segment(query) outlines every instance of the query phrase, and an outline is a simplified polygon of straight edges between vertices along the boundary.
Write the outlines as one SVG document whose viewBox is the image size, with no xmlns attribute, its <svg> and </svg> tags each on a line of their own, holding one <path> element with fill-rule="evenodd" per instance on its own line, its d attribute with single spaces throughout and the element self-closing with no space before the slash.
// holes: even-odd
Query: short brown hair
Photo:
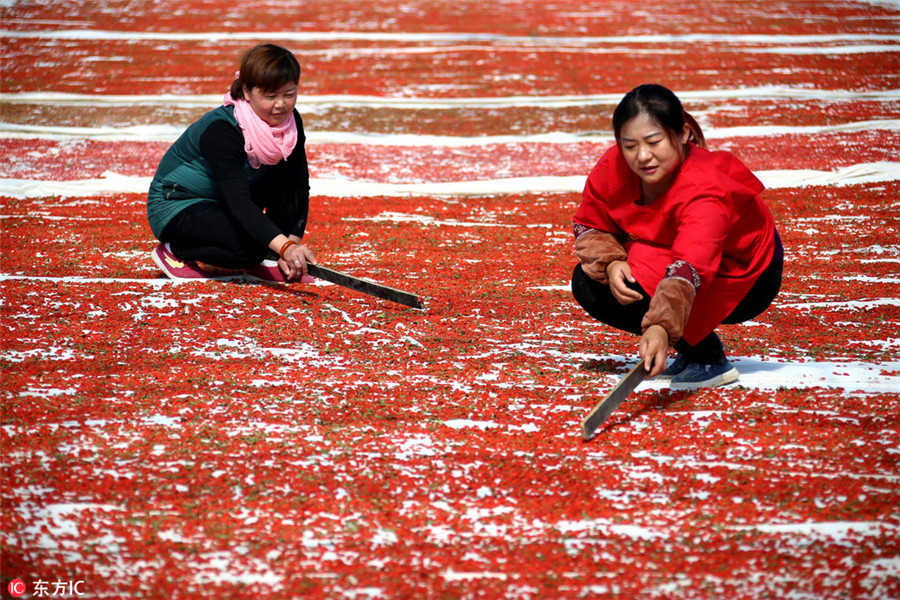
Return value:
<svg viewBox="0 0 900 600">
<path fill-rule="evenodd" d="M 300 76 L 300 66 L 293 54 L 285 48 L 272 44 L 261 44 L 252 48 L 243 54 L 240 64 L 239 77 L 232 82 L 230 93 L 233 99 L 243 98 L 243 86 L 252 89 L 257 87 L 264 91 L 273 91 L 289 83 L 298 83 Z"/>
</svg>

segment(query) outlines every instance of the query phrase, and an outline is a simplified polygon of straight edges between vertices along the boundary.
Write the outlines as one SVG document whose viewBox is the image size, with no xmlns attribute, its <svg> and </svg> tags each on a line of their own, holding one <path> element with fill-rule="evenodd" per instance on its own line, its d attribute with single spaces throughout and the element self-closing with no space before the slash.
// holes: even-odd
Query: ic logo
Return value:
<svg viewBox="0 0 900 600">
<path fill-rule="evenodd" d="M 17 598 L 22 596 L 26 591 L 26 586 L 25 582 L 19 579 L 16 579 L 9 582 L 8 589 L 10 595 Z"/>
</svg>

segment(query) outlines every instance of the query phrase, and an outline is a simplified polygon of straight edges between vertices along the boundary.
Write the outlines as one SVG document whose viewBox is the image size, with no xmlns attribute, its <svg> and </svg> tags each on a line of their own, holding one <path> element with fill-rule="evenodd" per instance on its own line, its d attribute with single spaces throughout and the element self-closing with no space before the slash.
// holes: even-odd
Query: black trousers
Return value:
<svg viewBox="0 0 900 600">
<path fill-rule="evenodd" d="M 574 270 L 572 280 L 572 292 L 579 304 L 595 319 L 617 329 L 641 335 L 641 322 L 649 307 L 651 298 L 638 283 L 627 285 L 642 294 L 642 299 L 627 305 L 620 304 L 613 295 L 608 285 L 603 285 L 584 274 L 579 263 Z M 771 304 L 779 292 L 782 279 L 784 250 L 776 232 L 776 251 L 770 264 L 760 276 L 746 296 L 724 320 L 723 324 L 733 324 L 747 321 L 764 312 Z M 693 347 L 681 339 L 674 348 L 684 355 L 687 361 L 705 364 L 723 364 L 726 360 L 723 346 L 717 334 L 713 332 Z"/>
<path fill-rule="evenodd" d="M 277 255 L 266 246 L 253 239 L 224 207 L 214 202 L 202 202 L 190 206 L 178 213 L 166 226 L 160 237 L 160 241 L 169 243 L 174 254 L 184 260 L 197 261 L 223 268 L 236 269 L 246 269 L 256 265 L 266 258 L 277 258 Z M 279 212 L 269 209 L 266 214 L 286 236 L 297 222 L 286 215 L 279 216 Z"/>
</svg>

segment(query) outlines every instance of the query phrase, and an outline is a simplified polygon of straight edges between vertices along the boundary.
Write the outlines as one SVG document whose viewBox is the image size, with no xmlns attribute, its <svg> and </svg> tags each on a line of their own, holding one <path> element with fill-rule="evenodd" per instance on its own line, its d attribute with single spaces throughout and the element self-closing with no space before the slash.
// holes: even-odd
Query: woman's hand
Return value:
<svg viewBox="0 0 900 600">
<path fill-rule="evenodd" d="M 279 259 L 278 263 L 287 280 L 292 281 L 300 280 L 303 276 L 308 275 L 308 264 L 315 264 L 316 260 L 312 252 L 305 244 L 301 244 L 299 239 L 292 236 L 289 238 L 297 243 L 290 246 L 284 251 L 284 257 Z"/>
<path fill-rule="evenodd" d="M 658 325 L 651 325 L 643 334 L 640 341 L 639 350 L 640 355 L 645 361 L 644 367 L 647 372 L 649 377 L 654 377 L 662 373 L 667 364 L 668 334 L 664 328 Z"/>
<path fill-rule="evenodd" d="M 606 271 L 611 291 L 613 295 L 620 304 L 627 305 L 642 299 L 642 295 L 635 290 L 627 286 L 626 282 L 636 283 L 635 279 L 632 275 L 630 267 L 626 261 L 613 261 L 607 266 Z"/>
</svg>

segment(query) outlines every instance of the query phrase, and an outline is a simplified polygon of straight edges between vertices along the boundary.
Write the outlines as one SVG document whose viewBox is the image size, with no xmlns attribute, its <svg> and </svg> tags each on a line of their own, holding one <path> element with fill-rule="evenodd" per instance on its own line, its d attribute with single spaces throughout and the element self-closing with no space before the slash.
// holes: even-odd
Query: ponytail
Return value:
<svg viewBox="0 0 900 600">
<path fill-rule="evenodd" d="M 694 117 L 684 110 L 684 117 L 685 123 L 688 127 L 690 133 L 689 138 L 689 142 L 693 142 L 697 146 L 701 148 L 707 148 L 704 134 L 703 134 L 700 126 Z"/>
<path fill-rule="evenodd" d="M 232 99 L 236 100 L 244 98 L 243 91 L 243 84 L 240 78 L 240 74 L 239 70 L 236 74 L 235 78 L 232 82 L 230 88 L 230 95 Z"/>
</svg>

